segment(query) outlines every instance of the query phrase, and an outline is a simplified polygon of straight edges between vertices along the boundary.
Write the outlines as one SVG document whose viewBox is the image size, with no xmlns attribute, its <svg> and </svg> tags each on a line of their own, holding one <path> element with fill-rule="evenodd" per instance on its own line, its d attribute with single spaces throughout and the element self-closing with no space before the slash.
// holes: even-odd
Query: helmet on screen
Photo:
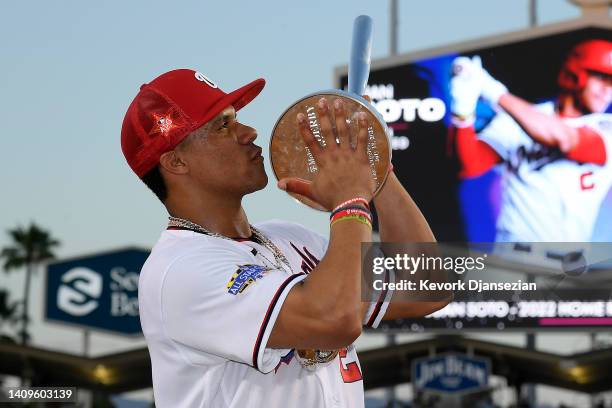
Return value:
<svg viewBox="0 0 612 408">
<path fill-rule="evenodd" d="M 601 73 L 607 75 L 612 75 L 612 42 L 603 40 L 589 40 L 580 43 L 573 48 L 568 55 L 558 77 L 558 84 L 563 90 L 574 91 L 582 89 L 585 85 L 589 71 Z"/>
</svg>

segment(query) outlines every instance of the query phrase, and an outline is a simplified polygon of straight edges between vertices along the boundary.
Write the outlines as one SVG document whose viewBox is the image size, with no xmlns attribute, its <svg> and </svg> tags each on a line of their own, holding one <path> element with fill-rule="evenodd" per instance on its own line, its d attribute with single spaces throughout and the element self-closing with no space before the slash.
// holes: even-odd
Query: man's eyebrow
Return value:
<svg viewBox="0 0 612 408">
<path fill-rule="evenodd" d="M 236 118 L 237 114 L 234 112 L 230 113 L 224 113 L 213 120 L 212 125 L 215 126 L 221 123 L 221 122 L 225 122 Z"/>
</svg>

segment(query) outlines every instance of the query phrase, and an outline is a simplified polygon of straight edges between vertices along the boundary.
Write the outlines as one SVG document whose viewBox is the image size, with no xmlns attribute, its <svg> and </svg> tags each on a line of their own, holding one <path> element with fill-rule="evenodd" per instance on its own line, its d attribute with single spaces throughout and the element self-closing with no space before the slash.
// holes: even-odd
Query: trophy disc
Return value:
<svg viewBox="0 0 612 408">
<path fill-rule="evenodd" d="M 331 90 L 306 96 L 295 103 L 286 110 L 278 120 L 273 130 L 270 143 L 270 158 L 275 177 L 279 180 L 283 178 L 294 177 L 312 181 L 318 170 L 317 165 L 312 154 L 303 141 L 296 120 L 297 114 L 301 112 L 306 115 L 311 131 L 320 144 L 325 148 L 325 140 L 321 134 L 320 124 L 316 109 L 316 105 L 320 98 L 326 97 L 329 107 L 333 106 L 334 99 L 338 98 L 342 99 L 351 135 L 350 143 L 354 147 L 358 132 L 357 113 L 366 112 L 368 124 L 368 139 L 367 152 L 371 170 L 371 174 L 376 183 L 375 195 L 379 192 L 387 177 L 391 159 L 391 151 L 386 123 L 372 105 L 363 98 L 341 91 Z M 317 210 L 329 211 L 317 203 L 304 196 L 293 193 L 288 193 L 299 201 Z M 332 125 L 335 129 L 335 121 L 333 109 L 329 108 Z"/>
</svg>

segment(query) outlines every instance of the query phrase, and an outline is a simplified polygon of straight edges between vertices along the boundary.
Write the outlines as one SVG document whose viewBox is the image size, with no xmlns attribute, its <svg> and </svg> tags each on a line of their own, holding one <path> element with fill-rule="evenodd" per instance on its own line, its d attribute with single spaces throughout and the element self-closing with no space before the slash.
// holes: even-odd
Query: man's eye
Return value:
<svg viewBox="0 0 612 408">
<path fill-rule="evenodd" d="M 236 116 L 232 117 L 229 117 L 222 122 L 219 126 L 217 130 L 220 131 L 224 129 L 228 129 L 232 123 L 236 121 Z"/>
</svg>

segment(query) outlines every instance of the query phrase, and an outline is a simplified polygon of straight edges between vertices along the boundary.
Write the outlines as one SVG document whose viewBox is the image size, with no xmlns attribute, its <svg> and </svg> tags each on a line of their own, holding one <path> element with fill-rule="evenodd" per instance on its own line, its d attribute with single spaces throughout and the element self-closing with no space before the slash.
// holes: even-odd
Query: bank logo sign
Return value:
<svg viewBox="0 0 612 408">
<path fill-rule="evenodd" d="M 490 363 L 488 359 L 476 356 L 469 356 L 457 353 L 446 353 L 440 355 L 424 358 L 414 360 L 412 364 L 412 383 L 415 391 L 428 391 L 442 393 L 465 393 L 477 391 L 488 387 L 490 368 Z"/>
<path fill-rule="evenodd" d="M 57 302 L 57 307 L 61 310 L 73 316 L 84 316 L 89 314 L 95 310 L 99 304 L 98 300 L 102 292 L 102 285 L 103 281 L 101 275 L 90 269 L 82 267 L 76 267 L 64 273 L 61 277 L 61 284 L 58 289 L 56 298 Z"/>
<path fill-rule="evenodd" d="M 138 309 L 138 280 L 140 271 L 149 253 L 145 250 L 128 248 L 121 250 L 56 262 L 47 267 L 45 319 L 123 334 L 135 335 L 141 333 Z"/>
</svg>

